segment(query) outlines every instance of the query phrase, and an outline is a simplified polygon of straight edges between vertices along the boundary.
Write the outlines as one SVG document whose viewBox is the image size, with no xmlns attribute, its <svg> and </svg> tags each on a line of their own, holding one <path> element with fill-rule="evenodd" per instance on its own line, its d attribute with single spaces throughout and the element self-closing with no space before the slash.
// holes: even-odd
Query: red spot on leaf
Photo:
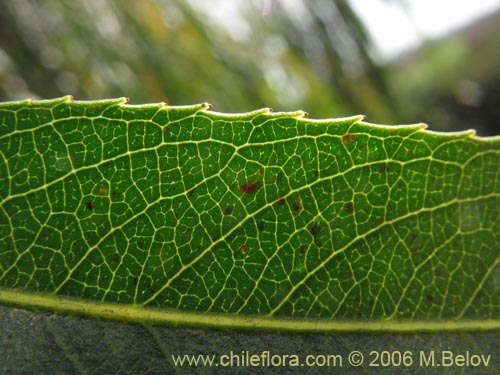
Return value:
<svg viewBox="0 0 500 375">
<path fill-rule="evenodd" d="M 259 188 L 260 187 L 258 182 L 256 181 L 248 181 L 240 187 L 240 191 L 244 193 L 245 194 L 252 194 L 256 192 Z"/>
<path fill-rule="evenodd" d="M 240 251 L 242 254 L 246 254 L 248 250 L 248 248 L 246 244 L 244 244 L 240 246 Z"/>
</svg>

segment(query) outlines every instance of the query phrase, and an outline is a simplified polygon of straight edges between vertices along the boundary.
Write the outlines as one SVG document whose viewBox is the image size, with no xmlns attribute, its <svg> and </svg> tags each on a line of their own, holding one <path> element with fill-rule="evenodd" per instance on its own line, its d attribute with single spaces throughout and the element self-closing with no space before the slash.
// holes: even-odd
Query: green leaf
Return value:
<svg viewBox="0 0 500 375">
<path fill-rule="evenodd" d="M 365 123 L 361 116 L 332 120 L 307 120 L 302 112 L 272 114 L 267 108 L 238 116 L 209 111 L 206 104 L 174 108 L 161 104 L 131 106 L 124 99 L 76 102 L 67 97 L 55 100 L 15 102 L 0 104 L 0 299 L 2 303 L 59 310 L 137 321 L 298 329 L 393 329 L 397 330 L 483 328 L 500 328 L 500 189 L 500 137 L 479 139 L 471 132 L 440 134 L 424 130 L 425 125 L 382 126 Z"/>
</svg>

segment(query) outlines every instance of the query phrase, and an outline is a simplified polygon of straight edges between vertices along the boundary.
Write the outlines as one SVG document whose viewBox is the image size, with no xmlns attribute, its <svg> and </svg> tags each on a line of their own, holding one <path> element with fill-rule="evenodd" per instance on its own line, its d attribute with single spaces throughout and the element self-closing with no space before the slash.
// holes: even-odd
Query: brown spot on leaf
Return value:
<svg viewBox="0 0 500 375">
<path fill-rule="evenodd" d="M 344 205 L 344 211 L 348 213 L 348 214 L 352 214 L 354 210 L 354 206 L 352 202 L 349 202 Z"/>
<path fill-rule="evenodd" d="M 256 181 L 249 181 L 244 184 L 240 186 L 240 191 L 244 193 L 245 194 L 252 194 L 256 192 L 260 187 L 259 183 Z"/>
<path fill-rule="evenodd" d="M 225 209 L 224 214 L 227 216 L 232 214 L 234 210 L 234 206 L 232 205 L 228 205 Z"/>
<path fill-rule="evenodd" d="M 91 201 L 87 201 L 85 204 L 86 209 L 89 210 L 93 210 L 94 206 L 94 203 Z"/>
<path fill-rule="evenodd" d="M 314 237 L 315 237 L 319 234 L 320 230 L 320 227 L 318 223 L 314 223 L 310 230 L 311 235 Z"/>
<path fill-rule="evenodd" d="M 248 248 L 246 244 L 244 244 L 240 246 L 240 251 L 242 254 L 246 254 L 248 250 Z"/>
<path fill-rule="evenodd" d="M 298 216 L 302 211 L 303 210 L 303 206 L 301 200 L 296 200 L 292 205 L 292 211 L 294 216 Z"/>
<path fill-rule="evenodd" d="M 276 202 L 278 203 L 276 204 L 283 205 L 286 203 L 286 199 L 284 197 L 280 197 Z"/>
<path fill-rule="evenodd" d="M 380 166 L 379 171 L 379 172 L 383 174 L 387 173 L 388 169 L 388 164 L 386 163 L 384 163 Z"/>
<path fill-rule="evenodd" d="M 284 182 L 285 178 L 285 177 L 283 173 L 284 172 L 279 172 L 276 177 L 276 178 L 278 184 L 283 184 L 285 181 Z"/>
<path fill-rule="evenodd" d="M 342 142 L 345 147 L 348 143 L 349 143 L 356 140 L 358 138 L 358 134 L 353 134 L 347 133 L 342 136 Z"/>
<path fill-rule="evenodd" d="M 310 232 L 313 237 L 314 241 L 314 243 L 317 247 L 321 247 L 322 245 L 322 241 L 319 240 L 318 237 L 319 234 L 321 229 L 320 225 L 318 223 L 314 223 L 312 227 L 310 228 Z"/>
</svg>

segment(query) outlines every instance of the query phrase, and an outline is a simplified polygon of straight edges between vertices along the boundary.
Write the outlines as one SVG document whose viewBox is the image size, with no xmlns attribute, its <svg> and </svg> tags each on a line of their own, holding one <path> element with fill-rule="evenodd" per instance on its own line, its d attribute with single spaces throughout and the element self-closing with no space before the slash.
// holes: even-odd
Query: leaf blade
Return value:
<svg viewBox="0 0 500 375">
<path fill-rule="evenodd" d="M 477 139 L 469 131 L 447 135 L 423 131 L 423 125 L 390 127 L 365 124 L 360 117 L 320 121 L 302 119 L 303 113 L 270 113 L 267 109 L 239 115 L 225 115 L 207 111 L 207 105 L 168 107 L 162 104 L 138 106 L 126 105 L 124 99 L 95 102 L 74 102 L 68 97 L 52 101 L 8 103 L 0 105 L 1 126 L 10 129 L 0 139 L 4 166 L 1 177 L 9 185 L 0 198 L 2 241 L 0 284 L 6 288 L 20 288 L 106 302 L 206 312 L 303 318 L 398 320 L 495 319 L 500 311 L 499 281 L 499 139 Z M 14 127 L 8 123 L 13 112 L 18 120 Z"/>
</svg>

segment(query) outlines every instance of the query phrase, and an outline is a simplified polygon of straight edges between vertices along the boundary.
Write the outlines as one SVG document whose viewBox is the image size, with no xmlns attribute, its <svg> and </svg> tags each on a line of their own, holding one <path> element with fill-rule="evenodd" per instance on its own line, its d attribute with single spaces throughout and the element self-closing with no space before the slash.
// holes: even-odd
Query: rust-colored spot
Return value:
<svg viewBox="0 0 500 375">
<path fill-rule="evenodd" d="M 240 187 L 240 191 L 244 193 L 245 194 L 252 194 L 256 192 L 259 188 L 260 187 L 258 182 L 256 181 L 248 181 Z"/>
<path fill-rule="evenodd" d="M 260 175 L 263 175 L 264 173 L 264 169 L 260 169 L 257 173 Z"/>
<path fill-rule="evenodd" d="M 102 196 L 106 196 L 108 193 L 108 189 L 104 187 L 100 187 L 98 190 L 98 195 Z"/>
<path fill-rule="evenodd" d="M 225 208 L 224 213 L 227 216 L 232 214 L 234 210 L 234 206 L 233 205 L 229 205 Z"/>
<path fill-rule="evenodd" d="M 358 138 L 358 134 L 353 134 L 347 133 L 342 136 L 342 142 L 344 146 L 353 141 L 354 141 Z"/>
<path fill-rule="evenodd" d="M 276 202 L 278 203 L 276 204 L 283 205 L 286 203 L 286 199 L 284 197 L 280 197 Z"/>
<path fill-rule="evenodd" d="M 94 203 L 91 201 L 87 201 L 85 204 L 86 209 L 88 210 L 92 210 L 94 207 Z"/>
<path fill-rule="evenodd" d="M 246 254 L 248 250 L 248 248 L 246 244 L 244 244 L 240 246 L 240 251 L 242 254 Z"/>
<path fill-rule="evenodd" d="M 292 205 L 292 211 L 294 216 L 298 216 L 302 211 L 303 210 L 303 206 L 301 200 L 296 200 Z"/>
</svg>

